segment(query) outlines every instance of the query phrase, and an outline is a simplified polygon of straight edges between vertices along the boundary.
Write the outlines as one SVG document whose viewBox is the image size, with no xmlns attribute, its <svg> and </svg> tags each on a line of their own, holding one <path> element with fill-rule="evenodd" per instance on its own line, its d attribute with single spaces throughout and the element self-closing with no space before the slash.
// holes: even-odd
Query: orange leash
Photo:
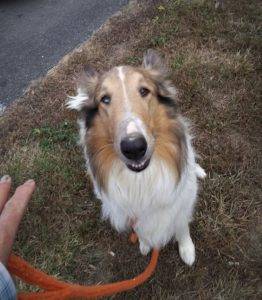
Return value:
<svg viewBox="0 0 262 300">
<path fill-rule="evenodd" d="M 20 300 L 43 300 L 47 299 L 51 300 L 60 299 L 58 300 L 67 299 L 78 299 L 76 298 L 92 299 L 105 296 L 109 296 L 114 294 L 132 289 L 146 281 L 153 273 L 157 264 L 159 254 L 158 250 L 154 249 L 151 258 L 150 262 L 144 271 L 140 274 L 132 279 L 101 285 L 82 286 L 82 285 L 68 283 L 58 280 L 52 276 L 48 275 L 40 270 L 36 269 L 23 259 L 15 255 L 11 255 L 8 262 L 8 268 L 12 275 L 19 277 L 23 281 L 32 285 L 36 285 L 44 290 L 40 292 L 24 293 L 25 292 L 19 293 L 18 298 Z M 137 238 L 135 234 L 132 234 L 130 238 L 131 242 L 136 242 Z"/>
</svg>

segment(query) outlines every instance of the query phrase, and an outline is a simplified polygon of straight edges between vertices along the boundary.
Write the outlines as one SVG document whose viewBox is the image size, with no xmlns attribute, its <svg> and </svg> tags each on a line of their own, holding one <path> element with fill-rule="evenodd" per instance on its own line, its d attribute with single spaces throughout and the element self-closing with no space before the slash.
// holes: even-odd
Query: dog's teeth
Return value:
<svg viewBox="0 0 262 300">
<path fill-rule="evenodd" d="M 143 168 L 146 162 L 145 161 L 143 162 L 135 164 L 137 163 L 133 163 L 131 164 L 132 168 L 136 169 L 140 169 Z"/>
</svg>

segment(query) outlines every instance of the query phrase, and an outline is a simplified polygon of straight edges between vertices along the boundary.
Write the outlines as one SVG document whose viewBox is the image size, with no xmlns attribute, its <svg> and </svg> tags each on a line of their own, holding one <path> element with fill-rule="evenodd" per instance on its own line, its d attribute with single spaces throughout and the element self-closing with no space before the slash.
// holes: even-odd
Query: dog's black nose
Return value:
<svg viewBox="0 0 262 300">
<path fill-rule="evenodd" d="M 126 137 L 120 142 L 121 151 L 125 157 L 131 160 L 135 160 L 137 161 L 142 158 L 145 154 L 147 149 L 147 144 L 146 140 L 143 135 L 141 135 L 134 134 Z"/>
</svg>

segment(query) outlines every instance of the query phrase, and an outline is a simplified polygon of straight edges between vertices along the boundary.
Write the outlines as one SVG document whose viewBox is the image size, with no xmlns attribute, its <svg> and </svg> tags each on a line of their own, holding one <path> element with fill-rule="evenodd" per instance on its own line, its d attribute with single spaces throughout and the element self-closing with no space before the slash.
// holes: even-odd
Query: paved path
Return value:
<svg viewBox="0 0 262 300">
<path fill-rule="evenodd" d="M 30 81 L 44 75 L 46 71 L 56 64 L 64 55 L 86 40 L 96 30 L 104 23 L 106 19 L 116 12 L 123 6 L 127 4 L 129 0 L 18 0 L 4 0 L 0 2 L 0 111 L 2 106 L 6 105 L 21 95 Z"/>
</svg>

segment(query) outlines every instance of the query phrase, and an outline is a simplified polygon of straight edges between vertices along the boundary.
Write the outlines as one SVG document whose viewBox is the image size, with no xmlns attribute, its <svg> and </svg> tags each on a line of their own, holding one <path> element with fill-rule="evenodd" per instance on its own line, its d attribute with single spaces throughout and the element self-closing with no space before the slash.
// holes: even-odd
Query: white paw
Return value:
<svg viewBox="0 0 262 300">
<path fill-rule="evenodd" d="M 206 173 L 202 167 L 198 164 L 197 163 L 195 169 L 197 177 L 201 179 L 204 179 L 206 177 Z"/>
<path fill-rule="evenodd" d="M 98 200 L 102 200 L 102 197 L 100 192 L 98 188 L 96 187 L 98 186 L 94 186 L 94 193 L 96 197 Z"/>
<path fill-rule="evenodd" d="M 140 241 L 139 240 L 139 245 L 140 251 L 142 255 L 147 255 L 149 253 L 150 249 L 150 247 L 144 243 Z"/>
<path fill-rule="evenodd" d="M 179 253 L 181 258 L 186 264 L 190 266 L 194 263 L 195 259 L 195 248 L 193 243 L 191 239 L 192 238 L 190 238 L 185 241 L 179 244 Z"/>
</svg>

